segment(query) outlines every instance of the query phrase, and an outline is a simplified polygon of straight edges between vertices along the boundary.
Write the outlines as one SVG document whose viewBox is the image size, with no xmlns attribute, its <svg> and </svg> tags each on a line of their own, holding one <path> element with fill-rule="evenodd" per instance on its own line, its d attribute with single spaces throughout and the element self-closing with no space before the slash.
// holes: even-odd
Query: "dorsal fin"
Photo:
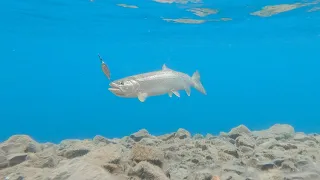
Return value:
<svg viewBox="0 0 320 180">
<path fill-rule="evenodd" d="M 162 70 L 171 70 L 164 64 L 163 63 Z"/>
</svg>

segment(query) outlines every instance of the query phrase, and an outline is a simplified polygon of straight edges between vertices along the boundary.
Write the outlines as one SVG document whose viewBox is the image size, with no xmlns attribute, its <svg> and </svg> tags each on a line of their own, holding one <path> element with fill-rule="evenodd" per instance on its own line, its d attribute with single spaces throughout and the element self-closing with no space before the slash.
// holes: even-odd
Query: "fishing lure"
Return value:
<svg viewBox="0 0 320 180">
<path fill-rule="evenodd" d="M 111 77 L 109 67 L 107 65 L 103 60 L 99 54 L 98 55 L 98 56 L 101 62 L 101 66 L 102 70 L 109 80 L 110 80 L 110 75 Z"/>
</svg>

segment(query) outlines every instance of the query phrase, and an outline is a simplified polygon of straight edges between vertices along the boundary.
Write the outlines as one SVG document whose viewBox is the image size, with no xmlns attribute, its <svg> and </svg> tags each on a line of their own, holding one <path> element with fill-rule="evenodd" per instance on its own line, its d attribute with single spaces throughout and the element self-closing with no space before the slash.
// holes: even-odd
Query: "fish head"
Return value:
<svg viewBox="0 0 320 180">
<path fill-rule="evenodd" d="M 128 97 L 132 96 L 136 94 L 137 90 L 139 87 L 139 83 L 136 81 L 132 79 L 119 79 L 121 80 L 117 80 L 110 83 L 110 88 L 108 90 L 112 92 L 114 94 L 121 97 Z"/>
</svg>

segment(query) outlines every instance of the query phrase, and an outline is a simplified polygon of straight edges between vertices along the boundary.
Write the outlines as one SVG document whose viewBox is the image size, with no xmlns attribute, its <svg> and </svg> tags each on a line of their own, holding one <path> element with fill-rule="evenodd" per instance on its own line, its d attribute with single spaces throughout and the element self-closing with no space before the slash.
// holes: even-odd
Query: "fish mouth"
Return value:
<svg viewBox="0 0 320 180">
<path fill-rule="evenodd" d="M 118 85 L 115 83 L 111 83 L 109 84 L 111 87 L 107 89 L 112 92 L 114 94 L 118 96 L 123 96 L 124 94 L 120 88 L 119 85 Z"/>
<path fill-rule="evenodd" d="M 119 85 L 113 82 L 112 82 L 108 85 L 111 86 L 113 88 L 118 88 L 119 90 Z"/>
</svg>

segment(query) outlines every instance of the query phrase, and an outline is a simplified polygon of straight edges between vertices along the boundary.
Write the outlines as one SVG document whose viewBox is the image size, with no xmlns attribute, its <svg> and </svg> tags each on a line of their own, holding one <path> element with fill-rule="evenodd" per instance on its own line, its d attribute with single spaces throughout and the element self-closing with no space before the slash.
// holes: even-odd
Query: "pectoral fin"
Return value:
<svg viewBox="0 0 320 180">
<path fill-rule="evenodd" d="M 170 91 L 178 97 L 180 97 L 180 93 L 178 91 L 172 90 L 173 91 Z"/>
<path fill-rule="evenodd" d="M 145 93 L 139 93 L 138 96 L 138 98 L 140 102 L 144 102 L 146 99 L 148 95 Z"/>
</svg>

